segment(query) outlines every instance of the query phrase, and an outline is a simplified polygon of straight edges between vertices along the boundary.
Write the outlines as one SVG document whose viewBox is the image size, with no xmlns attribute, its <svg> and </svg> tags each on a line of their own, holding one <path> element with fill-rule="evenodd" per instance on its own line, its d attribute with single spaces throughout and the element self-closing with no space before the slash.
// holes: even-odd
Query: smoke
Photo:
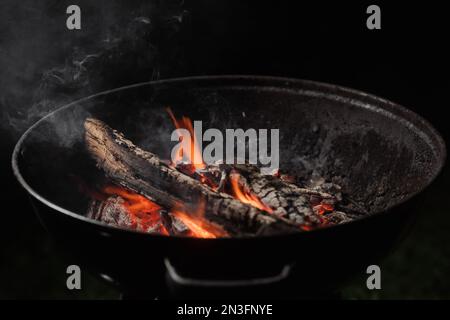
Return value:
<svg viewBox="0 0 450 320">
<path fill-rule="evenodd" d="M 126 1 L 77 1 L 82 11 L 82 31 L 70 31 L 65 28 L 65 10 L 71 3 L 67 1 L 20 1 L 9 0 L 3 1 L 0 13 L 0 21 L 5 26 L 0 26 L 0 64 L 1 68 L 0 87 L 0 130 L 15 140 L 32 124 L 56 108 L 79 98 L 97 92 L 138 82 L 183 75 L 184 69 L 183 44 L 186 27 L 189 21 L 189 14 L 183 7 L 181 0 L 169 0 L 163 1 L 149 0 L 130 3 Z"/>
</svg>

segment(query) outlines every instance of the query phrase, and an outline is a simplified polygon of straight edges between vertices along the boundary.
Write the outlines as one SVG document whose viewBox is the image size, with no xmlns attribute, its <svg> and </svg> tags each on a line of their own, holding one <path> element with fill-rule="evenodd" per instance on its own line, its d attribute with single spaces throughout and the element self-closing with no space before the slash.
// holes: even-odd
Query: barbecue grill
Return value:
<svg viewBox="0 0 450 320">
<path fill-rule="evenodd" d="M 39 218 L 61 248 L 83 266 L 115 285 L 128 297 L 151 297 L 180 294 L 211 296 L 248 294 L 319 297 L 336 290 L 343 281 L 356 273 L 363 273 L 368 265 L 377 263 L 405 233 L 415 215 L 414 205 L 416 198 L 438 175 L 444 163 L 446 151 L 442 138 L 427 121 L 403 107 L 373 95 L 334 85 L 302 80 L 254 76 L 210 76 L 165 80 L 143 83 L 103 92 L 69 104 L 48 115 L 30 128 L 16 145 L 13 156 L 13 168 L 17 179 L 29 194 Z M 86 217 L 86 212 L 90 199 L 81 189 L 78 180 L 90 184 L 100 179 L 102 174 L 87 153 L 84 143 L 84 121 L 89 118 L 97 118 L 122 132 L 144 149 L 160 154 L 170 154 L 170 124 L 162 120 L 168 105 L 177 114 L 186 114 L 215 128 L 259 128 L 268 127 L 280 129 L 280 168 L 305 179 L 316 173 L 328 180 L 338 179 L 343 190 L 356 202 L 364 205 L 366 213 L 350 222 L 304 232 L 245 237 L 209 239 L 156 235 L 109 225 Z"/>
</svg>

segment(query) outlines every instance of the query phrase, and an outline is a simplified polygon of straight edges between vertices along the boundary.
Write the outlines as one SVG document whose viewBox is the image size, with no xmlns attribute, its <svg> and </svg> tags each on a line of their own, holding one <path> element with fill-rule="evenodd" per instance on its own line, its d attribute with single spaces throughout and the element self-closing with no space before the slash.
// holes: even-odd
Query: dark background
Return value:
<svg viewBox="0 0 450 320">
<path fill-rule="evenodd" d="M 24 1 L 2 0 L 0 4 L 0 133 L 2 192 L 2 205 L 0 241 L 0 298 L 115 298 L 119 295 L 102 282 L 87 275 L 83 279 L 83 290 L 71 293 L 65 289 L 65 267 L 75 261 L 65 261 L 56 254 L 52 243 L 34 215 L 24 192 L 14 180 L 10 166 L 12 148 L 22 132 L 36 120 L 58 106 L 89 93 L 141 81 L 179 76 L 215 74 L 258 74 L 310 79 L 347 86 L 373 93 L 406 106 L 429 120 L 443 134 L 446 141 L 450 138 L 450 127 L 447 123 L 448 96 L 450 87 L 449 72 L 448 26 L 445 8 L 436 1 L 418 4 L 408 1 L 338 3 L 315 1 L 311 4 L 301 1 L 197 0 L 181 2 L 177 1 Z M 450 205 L 448 199 L 450 188 L 450 172 L 446 167 L 441 176 L 421 197 L 417 210 L 421 212 L 419 219 L 407 238 L 382 264 L 382 290 L 370 293 L 365 286 L 364 271 L 345 288 L 343 296 L 347 298 L 450 298 Z M 66 6 L 77 3 L 82 9 L 82 31 L 68 31 L 65 26 Z M 366 9 L 369 4 L 378 4 L 382 11 L 382 29 L 373 31 L 366 29 Z M 96 56 L 86 59 L 90 53 Z"/>
</svg>

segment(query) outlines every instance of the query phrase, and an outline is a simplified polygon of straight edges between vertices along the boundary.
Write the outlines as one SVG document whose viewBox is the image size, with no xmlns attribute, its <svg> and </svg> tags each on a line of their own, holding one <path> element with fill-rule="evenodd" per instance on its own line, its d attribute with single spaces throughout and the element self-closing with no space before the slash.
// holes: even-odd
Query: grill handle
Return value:
<svg viewBox="0 0 450 320">
<path fill-rule="evenodd" d="M 290 274 L 294 264 L 287 264 L 283 266 L 280 272 L 270 276 L 264 277 L 260 277 L 245 279 L 235 279 L 237 280 L 229 279 L 225 280 L 209 279 L 201 279 L 186 277 L 182 276 L 176 269 L 167 257 L 164 262 L 169 279 L 178 285 L 183 286 L 187 286 L 209 288 L 216 287 L 214 288 L 239 287 L 246 287 L 264 285 L 268 285 L 272 284 L 277 283 L 289 277 Z"/>
</svg>

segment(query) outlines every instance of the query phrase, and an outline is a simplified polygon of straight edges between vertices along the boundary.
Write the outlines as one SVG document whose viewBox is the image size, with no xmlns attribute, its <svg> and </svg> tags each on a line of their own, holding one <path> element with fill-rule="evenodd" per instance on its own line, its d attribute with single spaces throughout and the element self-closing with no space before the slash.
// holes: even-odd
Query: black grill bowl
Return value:
<svg viewBox="0 0 450 320">
<path fill-rule="evenodd" d="M 416 196 L 436 178 L 444 164 L 446 151 L 442 138 L 427 121 L 403 107 L 372 95 L 338 86 L 302 80 L 247 76 L 215 76 L 176 79 L 138 84 L 101 93 L 75 102 L 61 108 L 39 121 L 26 132 L 17 144 L 13 156 L 13 169 L 18 180 L 28 193 L 41 220 L 60 247 L 81 265 L 111 281 L 123 291 L 150 297 L 160 294 L 166 286 L 166 276 L 181 286 L 222 287 L 222 292 L 235 295 L 237 287 L 251 287 L 288 279 L 299 296 L 328 291 L 337 287 L 351 274 L 364 272 L 368 265 L 377 263 L 404 234 L 417 212 L 414 208 Z M 280 166 L 282 171 L 288 171 L 306 179 L 314 172 L 328 179 L 338 179 L 344 191 L 367 208 L 371 214 L 346 224 L 295 234 L 247 238 L 201 239 L 157 236 L 108 226 L 85 217 L 89 197 L 80 190 L 78 181 L 93 182 L 101 174 L 86 152 L 83 142 L 83 122 L 88 117 L 97 117 L 122 132 L 138 145 L 168 159 L 170 153 L 170 134 L 173 129 L 165 111 L 168 105 L 178 115 L 186 115 L 195 120 L 203 120 L 203 128 L 280 128 Z"/>
</svg>

